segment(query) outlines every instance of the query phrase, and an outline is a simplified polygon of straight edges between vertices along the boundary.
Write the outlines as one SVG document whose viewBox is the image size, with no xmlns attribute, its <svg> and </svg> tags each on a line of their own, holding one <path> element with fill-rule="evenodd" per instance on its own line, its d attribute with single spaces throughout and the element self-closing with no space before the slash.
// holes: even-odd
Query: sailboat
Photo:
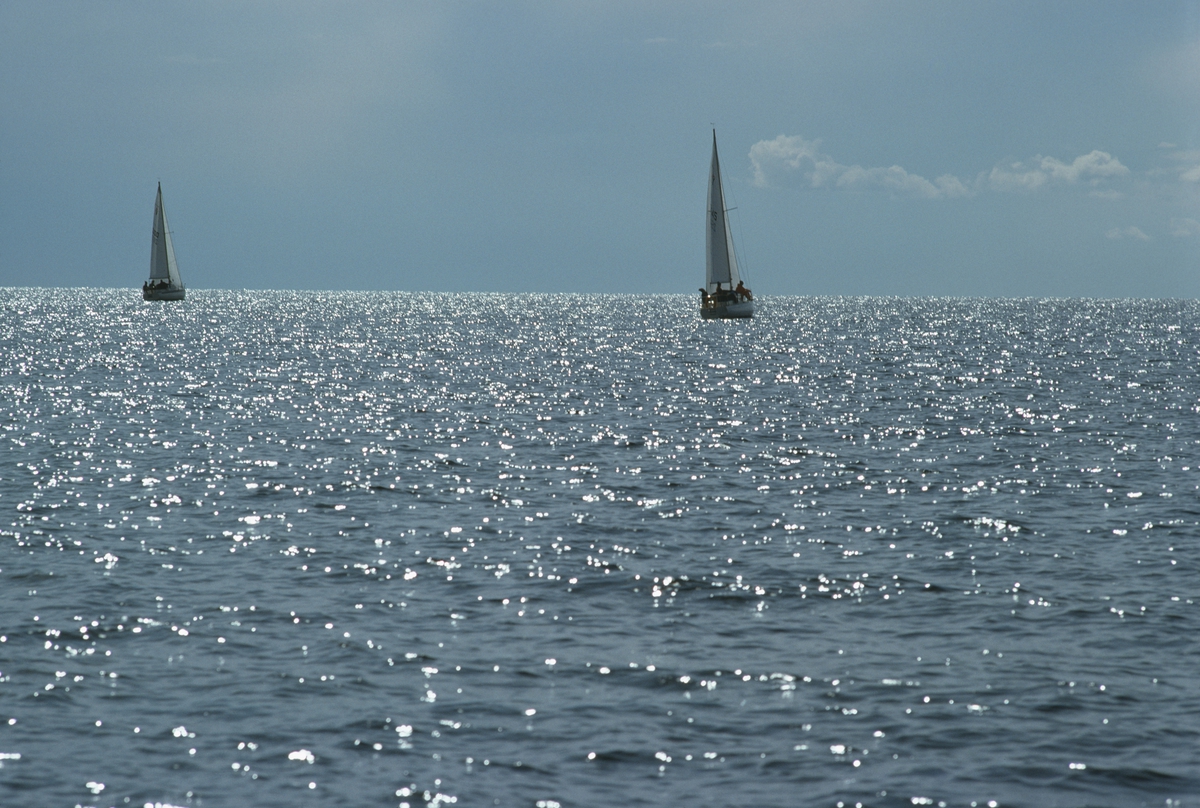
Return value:
<svg viewBox="0 0 1200 808">
<path fill-rule="evenodd" d="M 142 287 L 143 300 L 184 300 L 185 290 L 181 280 L 166 219 L 162 198 L 161 183 L 159 183 L 156 197 L 153 223 L 150 271 L 150 278 Z"/>
<path fill-rule="evenodd" d="M 749 291 L 744 285 L 740 276 L 731 234 L 720 173 L 716 138 L 714 129 L 708 195 L 706 245 L 706 286 L 701 290 L 701 316 L 706 319 L 751 318 L 754 313 L 754 303 Z"/>
</svg>

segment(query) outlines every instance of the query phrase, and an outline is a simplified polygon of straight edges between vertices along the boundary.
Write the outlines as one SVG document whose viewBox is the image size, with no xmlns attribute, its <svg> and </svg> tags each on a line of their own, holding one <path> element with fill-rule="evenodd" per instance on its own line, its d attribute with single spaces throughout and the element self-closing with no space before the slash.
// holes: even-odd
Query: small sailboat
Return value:
<svg viewBox="0 0 1200 808">
<path fill-rule="evenodd" d="M 711 166 L 708 192 L 706 246 L 706 287 L 701 289 L 701 316 L 706 319 L 751 318 L 754 313 L 754 305 L 752 296 L 740 277 L 730 229 L 720 173 L 716 139 L 714 130 Z"/>
<path fill-rule="evenodd" d="M 181 280 L 166 219 L 162 198 L 161 183 L 159 183 L 155 204 L 152 237 L 150 276 L 148 281 L 142 287 L 143 300 L 184 300 L 185 290 Z"/>
</svg>

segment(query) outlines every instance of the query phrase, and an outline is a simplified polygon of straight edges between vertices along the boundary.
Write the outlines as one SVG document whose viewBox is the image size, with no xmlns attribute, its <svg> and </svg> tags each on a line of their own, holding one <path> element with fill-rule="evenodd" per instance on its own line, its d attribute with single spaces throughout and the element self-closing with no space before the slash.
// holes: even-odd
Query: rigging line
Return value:
<svg viewBox="0 0 1200 808">
<path fill-rule="evenodd" d="M 736 246 L 739 241 L 735 240 L 734 247 L 735 252 L 738 256 L 740 274 L 747 277 L 743 279 L 749 280 L 748 266 L 749 262 L 745 255 L 746 249 L 744 231 L 740 219 L 740 211 L 736 217 L 740 236 L 739 239 L 743 245 L 740 249 Z"/>
<path fill-rule="evenodd" d="M 744 262 L 743 257 L 745 253 L 745 243 L 744 232 L 741 224 L 739 211 L 736 216 L 739 234 L 739 238 L 731 241 L 739 269 L 739 274 L 743 276 L 743 280 L 749 280 L 748 273 L 748 262 Z M 727 211 L 737 211 L 739 206 L 735 204 L 734 206 L 727 208 Z M 743 245 L 741 249 L 737 247 L 739 240 Z M 733 188 L 730 188 L 730 195 L 733 195 Z"/>
</svg>

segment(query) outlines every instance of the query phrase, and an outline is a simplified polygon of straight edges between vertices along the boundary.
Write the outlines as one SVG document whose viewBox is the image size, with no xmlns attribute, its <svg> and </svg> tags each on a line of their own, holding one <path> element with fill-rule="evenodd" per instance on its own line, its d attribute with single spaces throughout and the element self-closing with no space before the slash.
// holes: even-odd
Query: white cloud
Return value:
<svg viewBox="0 0 1200 808">
<path fill-rule="evenodd" d="M 1156 169 L 1154 173 L 1163 176 L 1173 174 L 1178 176 L 1183 182 L 1200 183 L 1200 150 L 1194 149 L 1178 149 L 1172 144 L 1163 143 L 1162 147 L 1171 146 L 1171 151 L 1166 156 L 1175 164 L 1173 168 Z"/>
<path fill-rule="evenodd" d="M 1172 218 L 1170 222 L 1172 235 L 1178 237 L 1183 237 L 1200 236 L 1200 221 L 1190 218 Z"/>
<path fill-rule="evenodd" d="M 992 168 L 990 172 L 982 172 L 972 181 L 964 181 L 952 174 L 944 174 L 931 181 L 898 165 L 887 167 L 867 167 L 841 164 L 820 150 L 820 141 L 794 136 L 780 135 L 774 139 L 759 141 L 752 146 L 749 154 L 753 167 L 755 184 L 760 187 L 794 182 L 797 178 L 814 188 L 829 187 L 849 189 L 883 188 L 904 196 L 928 199 L 967 197 L 984 190 L 1004 192 L 1031 191 L 1054 184 L 1074 184 L 1085 182 L 1095 187 L 1109 179 L 1129 175 L 1129 169 L 1107 152 L 1094 150 L 1067 163 L 1052 157 L 1038 156 L 1028 163 L 1018 162 Z M 1119 192 L 1104 189 L 1093 192 L 1108 198 L 1119 198 Z"/>
<path fill-rule="evenodd" d="M 1127 175 L 1130 170 L 1104 151 L 1094 150 L 1088 154 L 1078 157 L 1069 165 L 1050 157 L 1041 158 L 1041 168 L 1053 178 L 1072 183 L 1088 178 L 1094 184 L 1102 178 Z"/>
<path fill-rule="evenodd" d="M 1044 171 L 1036 169 L 1028 169 L 1021 163 L 1014 163 L 1006 168 L 994 167 L 987 176 L 986 181 L 987 187 L 993 190 L 1004 191 L 1036 190 L 1047 183 L 1048 178 Z"/>
<path fill-rule="evenodd" d="M 1112 228 L 1106 232 L 1106 237 L 1111 239 L 1134 238 L 1140 240 L 1147 241 L 1151 240 L 1149 236 L 1139 228 L 1135 226 L 1130 226 L 1123 228 Z"/>
<path fill-rule="evenodd" d="M 996 167 L 987 175 L 986 184 L 994 191 L 1031 191 L 1055 182 L 1070 184 L 1086 181 L 1094 186 L 1109 178 L 1129 175 L 1129 169 L 1108 153 L 1097 149 L 1087 154 L 1077 157 L 1070 163 L 1065 163 L 1055 158 L 1038 156 L 1029 165 L 1018 162 L 1003 168 Z"/>
<path fill-rule="evenodd" d="M 751 147 L 750 157 L 754 170 L 754 183 L 761 188 L 779 182 L 786 182 L 799 175 L 812 187 L 833 187 L 850 189 L 883 188 L 903 195 L 931 199 L 971 195 L 972 190 L 954 175 L 943 175 L 932 181 L 898 166 L 865 168 L 859 165 L 844 165 L 819 151 L 820 141 L 809 141 L 797 136 L 779 135 L 776 139 L 760 141 Z"/>
<path fill-rule="evenodd" d="M 899 166 L 865 169 L 857 165 L 847 167 L 837 176 L 836 183 L 839 187 L 866 187 L 877 186 L 912 196 L 930 199 L 970 195 L 970 191 L 959 179 L 951 175 L 943 175 L 932 182 L 916 174 L 911 174 Z"/>
<path fill-rule="evenodd" d="M 797 136 L 780 135 L 773 140 L 756 142 L 751 148 L 749 155 L 754 168 L 754 184 L 762 188 L 771 184 L 767 175 L 787 174 L 791 171 L 799 171 L 806 160 L 820 164 L 818 149 L 820 141 L 807 141 Z M 817 180 L 814 185 L 821 184 Z"/>
</svg>

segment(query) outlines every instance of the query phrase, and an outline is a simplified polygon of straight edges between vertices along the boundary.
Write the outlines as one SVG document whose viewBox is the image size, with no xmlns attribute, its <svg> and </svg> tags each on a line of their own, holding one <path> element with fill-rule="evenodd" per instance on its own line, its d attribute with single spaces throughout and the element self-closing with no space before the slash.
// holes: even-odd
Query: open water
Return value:
<svg viewBox="0 0 1200 808">
<path fill-rule="evenodd" d="M 701 322 L 692 297 L 191 292 L 183 304 L 142 303 L 135 291 L 0 289 L 0 806 L 829 806 L 1200 806 L 1200 305 L 1192 301 L 765 298 L 753 322 Z"/>
</svg>

